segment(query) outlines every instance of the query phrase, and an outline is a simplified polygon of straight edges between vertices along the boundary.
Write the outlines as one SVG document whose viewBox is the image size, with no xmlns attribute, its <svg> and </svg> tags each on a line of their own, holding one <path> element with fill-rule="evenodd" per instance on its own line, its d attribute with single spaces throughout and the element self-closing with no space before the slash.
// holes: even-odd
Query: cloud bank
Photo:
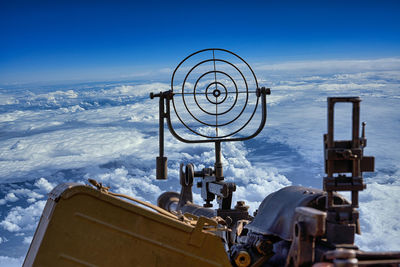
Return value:
<svg viewBox="0 0 400 267">
<path fill-rule="evenodd" d="M 185 145 L 166 133 L 166 152 L 169 159 L 169 181 L 155 181 L 155 157 L 158 152 L 158 101 L 148 99 L 149 92 L 169 90 L 169 83 L 140 84 L 115 82 L 50 88 L 0 89 L 0 266 L 19 266 L 26 252 L 45 203 L 47 193 L 57 184 L 70 181 L 84 183 L 89 178 L 96 179 L 111 187 L 112 191 L 126 194 L 154 203 L 159 194 L 166 190 L 179 191 L 178 174 L 180 162 L 192 163 L 199 169 L 213 165 L 214 155 L 212 145 Z M 400 59 L 392 59 L 296 62 L 269 65 L 259 64 L 254 67 L 261 86 L 271 87 L 273 93 L 268 99 L 268 118 L 265 130 L 253 141 L 223 144 L 223 159 L 226 179 L 237 182 L 237 191 L 234 200 L 245 200 L 253 212 L 268 194 L 285 186 L 297 184 L 321 188 L 323 174 L 322 134 L 326 132 L 326 96 L 362 96 L 361 119 L 367 122 L 368 145 L 364 154 L 376 156 L 376 173 L 365 175 L 368 189 L 360 194 L 360 216 L 363 235 L 357 238 L 357 244 L 364 250 L 400 250 L 398 221 L 400 217 L 395 211 L 400 209 L 400 203 L 396 198 L 400 193 L 400 144 L 396 142 L 400 128 L 400 90 Z M 339 111 L 336 124 L 346 132 L 349 114 L 345 110 Z M 200 201 L 199 192 L 195 191 L 195 200 Z"/>
</svg>

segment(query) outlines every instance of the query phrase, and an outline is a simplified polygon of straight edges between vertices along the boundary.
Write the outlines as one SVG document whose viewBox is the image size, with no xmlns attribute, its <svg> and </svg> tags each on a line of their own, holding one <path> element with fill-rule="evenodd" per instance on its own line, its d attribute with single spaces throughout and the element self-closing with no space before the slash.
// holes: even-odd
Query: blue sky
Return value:
<svg viewBox="0 0 400 267">
<path fill-rule="evenodd" d="M 180 60 L 193 51 L 210 47 L 226 48 L 238 53 L 251 63 L 264 62 L 282 62 L 304 60 L 345 59 L 368 59 L 394 57 L 400 57 L 400 1 L 191 1 L 23 1 L 14 1 L 0 0 L 0 84 L 6 84 L 43 81 L 116 79 L 148 71 L 165 68 L 174 68 Z"/>
<path fill-rule="evenodd" d="M 363 100 L 361 107 L 361 121 L 367 121 L 366 134 L 369 142 L 364 154 L 376 157 L 376 172 L 364 175 L 367 189 L 360 194 L 360 218 L 363 235 L 357 238 L 357 245 L 362 249 L 375 251 L 400 250 L 400 212 L 392 212 L 400 209 L 400 144 L 398 140 L 400 127 L 400 67 L 400 1 L 298 1 L 294 3 L 287 1 L 189 1 L 160 3 L 153 1 L 130 2 L 112 1 L 38 1 L 0 0 L 0 266 L 21 266 L 44 207 L 47 195 L 55 185 L 66 182 L 85 183 L 87 178 L 93 178 L 112 188 L 114 192 L 122 193 L 155 203 L 158 195 L 165 190 L 179 191 L 179 163 L 192 162 L 197 168 L 213 165 L 215 155 L 204 145 L 193 146 L 182 143 L 166 132 L 166 152 L 169 159 L 169 182 L 155 180 L 154 158 L 158 152 L 158 104 L 148 97 L 149 92 L 169 90 L 172 71 L 183 58 L 197 50 L 212 47 L 229 49 L 246 59 L 253 68 L 261 86 L 271 87 L 272 93 L 268 98 L 268 117 L 266 127 L 257 138 L 247 142 L 235 142 L 223 145 L 224 175 L 237 183 L 236 200 L 244 200 L 254 211 L 266 195 L 288 184 L 321 188 L 323 173 L 322 133 L 326 132 L 326 96 L 360 96 Z M 350 118 L 339 115 L 336 129 L 348 129 Z M 195 192 L 195 202 L 201 203 L 199 191 Z"/>
</svg>

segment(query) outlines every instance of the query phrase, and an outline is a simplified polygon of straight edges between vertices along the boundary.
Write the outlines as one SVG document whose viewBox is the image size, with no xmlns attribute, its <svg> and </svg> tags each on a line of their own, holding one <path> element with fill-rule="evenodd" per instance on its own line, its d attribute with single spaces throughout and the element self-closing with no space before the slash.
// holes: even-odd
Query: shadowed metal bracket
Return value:
<svg viewBox="0 0 400 267">
<path fill-rule="evenodd" d="M 327 215 L 327 220 L 326 224 L 327 230 L 327 240 L 333 244 L 344 244 L 353 245 L 355 233 L 360 233 L 359 223 L 358 200 L 359 192 L 366 188 L 366 186 L 363 181 L 363 172 L 370 172 L 374 171 L 374 157 L 369 157 L 362 155 L 367 142 L 365 135 L 365 122 L 362 123 L 362 134 L 360 138 L 360 105 L 361 99 L 358 97 L 328 97 L 328 133 L 324 135 L 324 141 L 325 171 L 327 174 L 323 181 L 323 188 L 327 192 L 328 196 L 326 203 Z M 334 140 L 334 112 L 335 104 L 340 102 L 352 104 L 352 140 Z M 351 191 L 351 203 L 339 205 L 334 202 L 334 191 Z M 346 175 L 347 172 L 352 175 Z"/>
</svg>

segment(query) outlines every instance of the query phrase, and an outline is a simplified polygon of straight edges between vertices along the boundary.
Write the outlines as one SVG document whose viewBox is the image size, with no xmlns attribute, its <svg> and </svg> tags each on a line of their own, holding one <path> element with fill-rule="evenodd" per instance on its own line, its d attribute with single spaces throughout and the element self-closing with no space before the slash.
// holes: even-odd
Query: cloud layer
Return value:
<svg viewBox="0 0 400 267">
<path fill-rule="evenodd" d="M 213 147 L 208 145 L 186 145 L 166 134 L 166 151 L 169 158 L 169 181 L 155 181 L 155 157 L 158 152 L 158 101 L 148 99 L 148 93 L 169 90 L 169 85 L 165 83 L 137 84 L 133 83 L 100 83 L 50 88 L 0 89 L 0 222 L 0 265 L 11 266 L 20 264 L 26 252 L 45 203 L 47 193 L 57 184 L 69 181 L 85 183 L 88 178 L 96 179 L 111 187 L 112 191 L 126 194 L 154 203 L 159 194 L 166 190 L 179 191 L 178 172 L 180 162 L 193 163 L 197 169 L 213 165 L 214 156 Z M 400 128 L 400 90 L 400 59 L 391 59 L 301 62 L 270 65 L 261 64 L 254 66 L 261 85 L 272 87 L 272 95 L 268 98 L 269 108 L 266 128 L 255 140 L 226 144 L 222 146 L 225 177 L 238 183 L 234 201 L 245 199 L 253 212 L 266 195 L 287 185 L 296 184 L 321 188 L 323 174 L 322 134 L 326 132 L 326 96 L 351 96 L 358 95 L 362 97 L 361 116 L 367 123 L 368 146 L 364 154 L 376 156 L 376 173 L 366 174 L 367 190 L 360 194 L 361 220 L 363 235 L 357 238 L 358 245 L 364 250 L 400 250 L 398 242 L 400 231 L 397 225 L 400 217 L 395 211 L 400 209 L 400 203 L 396 198 L 400 193 L 400 144 L 396 142 Z M 339 111 L 336 122 L 339 129 L 347 130 L 349 113 L 344 109 Z M 195 200 L 200 201 L 199 192 L 195 191 Z"/>
</svg>

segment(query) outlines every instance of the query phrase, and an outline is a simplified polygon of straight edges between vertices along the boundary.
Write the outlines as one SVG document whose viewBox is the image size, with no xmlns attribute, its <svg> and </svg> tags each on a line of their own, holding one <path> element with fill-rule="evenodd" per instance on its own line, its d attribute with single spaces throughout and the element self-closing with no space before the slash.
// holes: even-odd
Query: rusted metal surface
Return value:
<svg viewBox="0 0 400 267">
<path fill-rule="evenodd" d="M 355 233 L 360 233 L 359 223 L 358 200 L 359 191 L 362 191 L 366 186 L 363 181 L 362 173 L 365 171 L 374 171 L 374 157 L 364 157 L 363 150 L 366 145 L 365 130 L 365 124 L 363 124 L 362 137 L 359 136 L 360 122 L 360 105 L 361 99 L 358 97 L 333 97 L 328 99 L 328 132 L 324 137 L 325 170 L 327 175 L 324 179 L 324 189 L 328 194 L 328 199 L 326 206 L 328 211 L 327 224 L 327 236 L 328 242 L 335 244 L 345 244 L 350 245 L 354 243 L 354 237 Z M 352 140 L 336 141 L 334 137 L 334 109 L 336 103 L 348 103 L 352 105 Z M 351 191 L 351 203 L 344 205 L 336 205 L 333 201 L 333 192 L 338 191 Z"/>
</svg>

